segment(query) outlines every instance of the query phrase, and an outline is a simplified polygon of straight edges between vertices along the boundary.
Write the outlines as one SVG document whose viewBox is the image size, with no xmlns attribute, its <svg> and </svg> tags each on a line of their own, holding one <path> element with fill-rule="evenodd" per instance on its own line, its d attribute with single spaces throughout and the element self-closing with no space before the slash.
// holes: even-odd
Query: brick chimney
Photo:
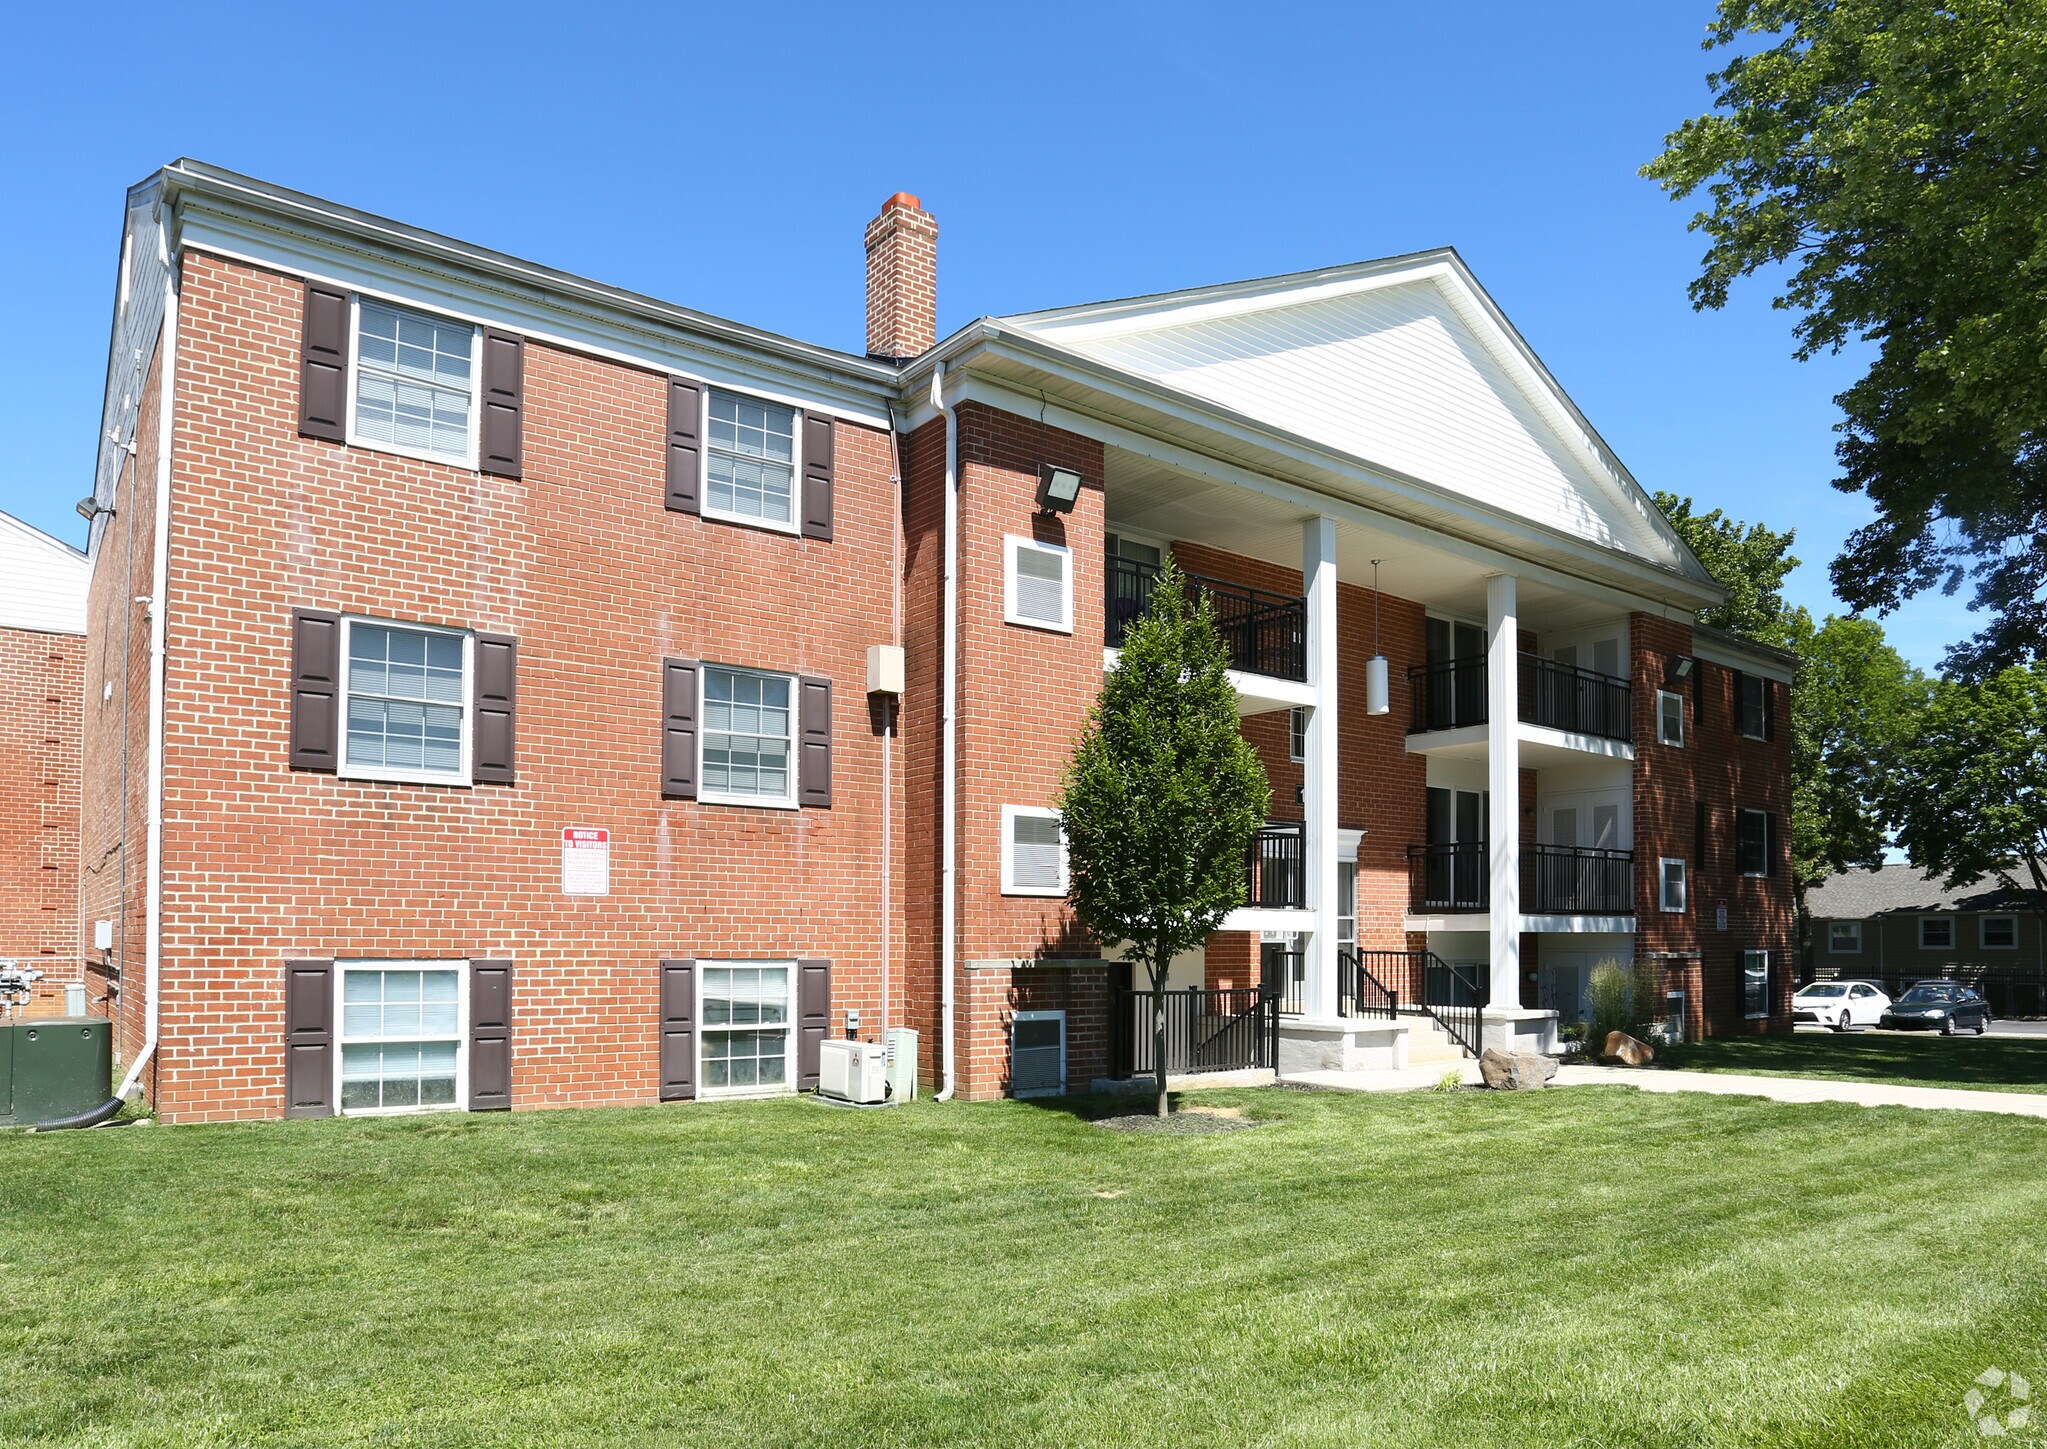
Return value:
<svg viewBox="0 0 2047 1449">
<path fill-rule="evenodd" d="M 895 361 L 916 357 L 936 342 L 936 223 L 914 195 L 900 191 L 891 197 L 866 229 L 867 283 L 867 351 L 870 356 Z"/>
</svg>

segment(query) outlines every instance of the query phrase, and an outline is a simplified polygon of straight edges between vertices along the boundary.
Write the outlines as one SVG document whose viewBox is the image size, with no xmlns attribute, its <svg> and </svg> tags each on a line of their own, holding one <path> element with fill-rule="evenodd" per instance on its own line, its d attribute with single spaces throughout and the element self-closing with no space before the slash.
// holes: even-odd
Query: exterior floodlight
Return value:
<svg viewBox="0 0 2047 1449">
<path fill-rule="evenodd" d="M 1367 661 L 1366 674 L 1367 714 L 1375 716 L 1387 714 L 1390 710 L 1389 673 L 1388 662 L 1380 650 L 1380 611 L 1378 581 L 1378 568 L 1382 560 L 1371 560 L 1374 572 L 1374 655 Z"/>
<path fill-rule="evenodd" d="M 1694 662 L 1691 657 L 1679 657 L 1671 662 L 1668 672 L 1668 677 L 1673 681 L 1681 682 L 1689 677 L 1693 670 Z"/>
<path fill-rule="evenodd" d="M 1070 512 L 1076 504 L 1082 481 L 1081 475 L 1076 471 L 1045 463 L 1041 468 L 1040 482 L 1037 491 L 1037 505 L 1041 512 Z"/>
</svg>

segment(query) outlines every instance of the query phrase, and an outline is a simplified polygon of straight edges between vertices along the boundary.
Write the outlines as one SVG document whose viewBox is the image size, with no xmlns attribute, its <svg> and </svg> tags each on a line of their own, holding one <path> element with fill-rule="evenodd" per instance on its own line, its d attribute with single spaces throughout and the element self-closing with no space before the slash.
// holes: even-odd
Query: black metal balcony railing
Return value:
<svg viewBox="0 0 2047 1449">
<path fill-rule="evenodd" d="M 1299 821 L 1278 821 L 1260 827 L 1247 854 L 1246 865 L 1248 881 L 1247 906 L 1298 910 L 1306 904 L 1306 847 L 1305 824 Z"/>
<path fill-rule="evenodd" d="M 1489 874 L 1486 842 L 1409 846 L 1410 909 L 1419 912 L 1468 912 L 1489 909 Z"/>
<path fill-rule="evenodd" d="M 1635 913 L 1633 852 L 1629 851 L 1546 845 L 1523 845 L 1521 861 L 1521 908 L 1524 913 L 1625 915 Z"/>
<path fill-rule="evenodd" d="M 1235 669 L 1295 681 L 1306 681 L 1305 599 L 1186 573 L 1190 594 L 1204 594 L 1213 601 L 1216 623 Z M 1150 600 L 1160 570 L 1156 565 L 1113 557 L 1108 562 L 1105 610 L 1105 644 L 1112 648 L 1122 647 L 1126 630 L 1141 616 Z"/>
<path fill-rule="evenodd" d="M 1525 723 L 1624 741 L 1632 741 L 1632 692 L 1628 680 L 1526 654 L 1519 655 L 1518 718 Z M 1489 717 L 1486 693 L 1487 664 L 1481 655 L 1410 667 L 1410 733 L 1461 728 L 1485 723 Z"/>
<path fill-rule="evenodd" d="M 1188 989 L 1154 993 L 1148 991 L 1112 990 L 1110 1002 L 1110 1075 L 1123 1079 L 1149 1075 L 1155 1070 L 1156 1031 L 1154 1012 L 1162 1002 L 1165 1014 L 1165 1069 L 1171 1074 L 1269 1068 L 1277 1064 L 1279 1007 L 1277 996 L 1261 987 L 1224 990 Z"/>
</svg>

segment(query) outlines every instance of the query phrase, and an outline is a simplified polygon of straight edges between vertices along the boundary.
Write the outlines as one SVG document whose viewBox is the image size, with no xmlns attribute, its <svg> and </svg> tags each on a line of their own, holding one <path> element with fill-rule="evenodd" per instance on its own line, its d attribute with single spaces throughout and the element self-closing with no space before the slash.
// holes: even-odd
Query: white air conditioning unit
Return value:
<svg viewBox="0 0 2047 1449">
<path fill-rule="evenodd" d="M 898 1103 L 916 1100 L 919 1086 L 919 1038 L 916 1030 L 896 1026 L 886 1032 L 887 1070 L 891 1098 Z"/>
<path fill-rule="evenodd" d="M 849 1040 L 827 1040 L 820 1044 L 819 1091 L 821 1096 L 856 1104 L 877 1104 L 887 1100 L 886 1050 L 881 1045 Z"/>
</svg>

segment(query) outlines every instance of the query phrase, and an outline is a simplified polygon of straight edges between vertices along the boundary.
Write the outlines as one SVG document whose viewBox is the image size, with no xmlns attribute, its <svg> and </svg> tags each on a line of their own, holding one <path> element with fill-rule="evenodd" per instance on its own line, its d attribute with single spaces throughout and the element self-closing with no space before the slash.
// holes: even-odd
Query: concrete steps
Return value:
<svg viewBox="0 0 2047 1449">
<path fill-rule="evenodd" d="M 1443 1031 L 1433 1018 L 1418 1012 L 1402 1012 L 1401 1021 L 1409 1026 L 1407 1062 L 1410 1067 L 1439 1064 L 1449 1066 L 1467 1060 L 1462 1048 Z"/>
</svg>

